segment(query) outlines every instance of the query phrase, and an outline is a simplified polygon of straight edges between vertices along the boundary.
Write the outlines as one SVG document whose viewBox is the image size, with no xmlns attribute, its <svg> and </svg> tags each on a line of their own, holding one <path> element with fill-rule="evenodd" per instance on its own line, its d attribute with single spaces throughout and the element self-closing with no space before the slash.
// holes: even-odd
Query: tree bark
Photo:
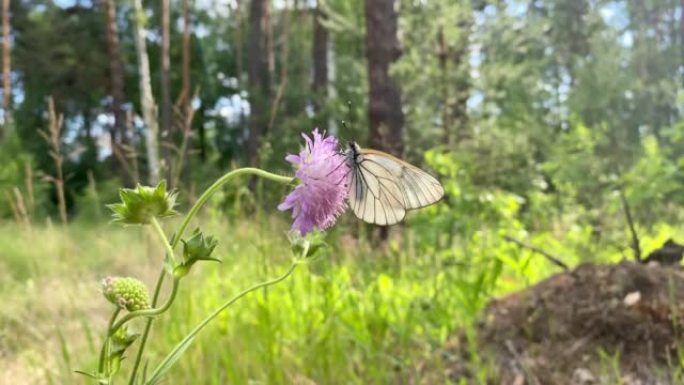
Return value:
<svg viewBox="0 0 684 385">
<path fill-rule="evenodd" d="M 190 29 L 189 0 L 183 0 L 182 4 L 183 18 L 182 52 L 182 93 L 183 97 L 182 102 L 182 109 L 185 115 L 188 113 L 190 107 L 192 95 L 191 86 L 191 77 L 190 73 L 191 67 L 191 54 L 190 50 L 191 38 Z"/>
<path fill-rule="evenodd" d="M 269 118 L 267 128 L 267 132 L 273 129 L 279 108 L 284 96 L 285 91 L 288 85 L 289 53 L 291 17 L 297 15 L 297 1 L 291 10 L 288 0 L 284 0 L 281 10 L 282 20 L 281 44 L 280 57 L 280 73 L 278 81 L 278 86 L 275 94 L 271 102 Z M 272 80 L 274 75 L 271 72 Z M 298 21 L 295 18 L 295 23 Z"/>
<path fill-rule="evenodd" d="M 448 80 L 449 75 L 448 62 L 448 48 L 445 39 L 443 27 L 439 27 L 437 37 L 437 44 L 438 46 L 437 57 L 441 75 L 439 87 L 440 85 L 442 96 L 442 142 L 449 144 L 451 135 L 450 136 L 451 126 L 451 115 L 449 111 L 450 87 Z"/>
<path fill-rule="evenodd" d="M 271 14 L 271 10 L 269 5 L 269 1 L 266 1 L 263 10 L 263 27 L 265 34 L 265 52 L 269 76 L 269 80 L 275 79 L 275 51 L 273 33 L 273 24 Z"/>
<path fill-rule="evenodd" d="M 157 113 L 151 86 L 150 70 L 145 37 L 145 16 L 142 4 L 142 0 L 133 0 L 134 11 L 133 16 L 134 20 L 135 44 L 137 56 L 139 75 L 139 82 L 142 114 L 145 125 L 145 133 L 147 157 L 148 169 L 148 183 L 155 184 L 159 181 L 159 147 L 158 143 L 159 125 L 157 119 Z"/>
<path fill-rule="evenodd" d="M 328 60 L 327 56 L 328 52 L 329 36 L 328 32 L 322 23 L 325 18 L 325 13 L 321 6 L 321 0 L 317 0 L 317 5 L 313 13 L 313 73 L 312 90 L 314 94 L 314 101 L 313 103 L 316 113 L 320 113 L 321 108 L 327 96 L 328 70 Z"/>
<path fill-rule="evenodd" d="M 445 118 L 444 125 L 444 138 L 446 145 L 457 144 L 468 137 L 467 127 L 468 123 L 467 102 L 470 96 L 471 85 L 470 74 L 470 64 L 468 60 L 470 31 L 472 27 L 473 20 L 470 11 L 464 11 L 457 22 L 459 29 L 458 37 L 451 41 L 446 41 L 442 32 L 440 36 L 440 58 L 442 73 L 442 82 L 445 87 L 443 105 Z"/>
<path fill-rule="evenodd" d="M 190 137 L 192 126 L 192 119 L 193 113 L 191 103 L 194 96 L 192 89 L 191 78 L 191 50 L 190 11 L 189 0 L 182 0 L 182 20 L 183 24 L 181 54 L 181 90 L 178 102 L 179 113 L 177 114 L 178 124 L 183 134 L 183 145 L 181 145 L 182 151 L 178 154 L 179 160 L 176 164 L 183 165 L 185 156 L 185 148 Z M 175 170 L 177 174 L 181 170 Z"/>
<path fill-rule="evenodd" d="M 397 14 L 394 8 L 394 0 L 365 0 L 366 22 L 366 41 L 369 87 L 370 91 L 368 108 L 370 131 L 370 147 L 386 151 L 397 156 L 401 156 L 404 149 L 403 133 L 404 119 L 402 108 L 400 88 L 396 82 L 389 74 L 390 65 L 401 57 L 401 50 L 397 34 Z"/>
<path fill-rule="evenodd" d="M 680 39 L 679 43 L 680 49 L 680 60 L 681 60 L 680 64 L 684 67 L 684 0 L 681 1 L 680 12 Z M 684 72 L 679 72 L 681 73 L 681 77 L 682 87 L 684 87 Z"/>
<path fill-rule="evenodd" d="M 161 56 L 160 60 L 161 66 L 161 82 L 160 86 L 161 94 L 161 136 L 160 138 L 162 142 L 172 140 L 172 115 L 171 84 L 170 73 L 171 69 L 170 58 L 170 0 L 161 0 Z M 167 172 L 171 164 L 171 151 L 166 147 L 162 147 L 162 152 L 164 160 L 164 166 Z"/>
<path fill-rule="evenodd" d="M 249 14 L 248 70 L 248 81 L 250 108 L 250 127 L 247 146 L 248 165 L 257 166 L 259 161 L 258 156 L 262 137 L 265 133 L 266 117 L 266 106 L 269 95 L 268 67 L 265 49 L 265 18 L 267 14 L 268 0 L 251 0 Z"/>
<path fill-rule="evenodd" d="M 236 59 L 237 79 L 241 86 L 243 78 L 243 55 L 242 32 L 242 4 L 243 0 L 235 0 L 235 7 L 233 10 L 233 18 L 235 21 L 234 40 L 234 44 L 236 48 Z"/>
<path fill-rule="evenodd" d="M 104 4 L 106 15 L 106 20 L 107 26 L 106 30 L 107 50 L 109 58 L 110 68 L 112 101 L 111 106 L 111 111 L 115 119 L 114 126 L 112 132 L 112 145 L 128 143 L 126 132 L 126 117 L 125 112 L 122 107 L 124 96 L 124 85 L 123 66 L 122 62 L 116 17 L 116 9 L 114 0 L 105 0 Z"/>
<path fill-rule="evenodd" d="M 2 60 L 3 70 L 3 102 L 4 122 L 3 126 L 0 126 L 0 142 L 2 141 L 4 133 L 4 126 L 11 121 L 11 94 L 12 96 L 11 82 L 10 31 L 10 0 L 2 0 L 2 33 L 3 39 L 2 48 L 3 62 Z"/>
</svg>

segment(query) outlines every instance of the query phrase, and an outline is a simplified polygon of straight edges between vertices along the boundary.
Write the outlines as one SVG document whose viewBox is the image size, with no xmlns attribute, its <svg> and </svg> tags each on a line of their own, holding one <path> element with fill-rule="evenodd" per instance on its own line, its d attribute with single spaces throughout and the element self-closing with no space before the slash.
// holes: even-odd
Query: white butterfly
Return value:
<svg viewBox="0 0 684 385">
<path fill-rule="evenodd" d="M 426 172 L 385 152 L 369 149 L 363 149 L 355 142 L 350 142 L 345 152 L 346 160 L 350 168 L 348 201 L 353 212 L 360 219 L 368 223 L 379 225 L 390 225 L 395 224 L 403 220 L 407 210 L 416 209 L 430 205 L 440 200 L 444 194 L 444 190 L 439 181 Z"/>
</svg>

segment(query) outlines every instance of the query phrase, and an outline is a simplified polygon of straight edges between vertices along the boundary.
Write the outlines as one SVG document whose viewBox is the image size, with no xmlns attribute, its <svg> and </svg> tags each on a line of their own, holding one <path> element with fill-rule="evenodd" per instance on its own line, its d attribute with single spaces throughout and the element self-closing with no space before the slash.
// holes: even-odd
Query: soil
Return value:
<svg viewBox="0 0 684 385">
<path fill-rule="evenodd" d="M 585 264 L 566 272 L 555 275 L 523 291 L 495 300 L 488 304 L 476 329 L 476 344 L 481 362 L 489 362 L 487 383 L 520 385 L 555 384 L 561 385 L 610 384 L 638 385 L 663 384 L 684 384 L 684 345 L 681 338 L 684 327 L 684 270 L 678 266 L 662 266 L 652 263 L 647 265 L 627 262 L 616 265 Z M 467 337 L 462 333 L 452 339 L 440 356 L 440 374 L 446 374 L 455 383 L 477 383 Z"/>
</svg>

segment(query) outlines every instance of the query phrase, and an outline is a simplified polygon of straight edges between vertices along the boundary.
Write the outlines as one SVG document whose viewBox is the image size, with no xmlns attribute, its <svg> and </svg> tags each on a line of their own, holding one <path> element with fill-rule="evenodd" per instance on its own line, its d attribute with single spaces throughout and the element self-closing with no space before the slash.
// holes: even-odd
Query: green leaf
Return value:
<svg viewBox="0 0 684 385">
<path fill-rule="evenodd" d="M 74 372 L 85 376 L 95 380 L 99 380 L 98 376 L 97 376 L 94 374 L 78 370 L 74 370 L 76 371 Z"/>
<path fill-rule="evenodd" d="M 157 384 L 161 381 L 163 377 L 171 368 L 178 360 L 181 356 L 187 349 L 194 340 L 194 336 L 190 337 L 186 337 L 177 345 L 174 348 L 157 367 L 152 373 L 149 380 L 144 384 L 149 385 L 153 385 Z"/>
</svg>

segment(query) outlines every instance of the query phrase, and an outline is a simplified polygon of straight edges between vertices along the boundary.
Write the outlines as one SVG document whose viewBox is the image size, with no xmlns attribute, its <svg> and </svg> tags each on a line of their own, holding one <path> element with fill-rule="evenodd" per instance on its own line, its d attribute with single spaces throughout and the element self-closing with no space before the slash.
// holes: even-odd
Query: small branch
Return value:
<svg viewBox="0 0 684 385">
<path fill-rule="evenodd" d="M 20 190 L 16 186 L 12 189 L 15 197 L 16 208 L 21 217 L 24 224 L 29 227 L 31 226 L 30 220 L 23 197 Z"/>
<path fill-rule="evenodd" d="M 288 83 L 289 42 L 290 34 L 290 23 L 291 11 L 286 10 L 283 17 L 282 48 L 281 54 L 282 60 L 280 78 L 280 82 L 275 96 L 273 100 L 268 124 L 267 128 L 267 132 L 271 132 L 274 125 L 278 110 Z M 285 7 L 289 4 L 285 1 Z"/>
<path fill-rule="evenodd" d="M 21 217 L 15 203 L 13 198 L 9 191 L 4 191 L 5 196 L 12 212 L 14 219 L 16 223 L 21 223 Z"/>
<path fill-rule="evenodd" d="M 529 250 L 539 254 L 543 256 L 552 263 L 557 266 L 565 270 L 569 270 L 568 265 L 563 262 L 557 257 L 535 246 L 526 243 L 510 236 L 506 235 L 505 234 L 504 239 L 508 241 L 516 244 L 521 247 Z"/>
<path fill-rule="evenodd" d="M 29 215 L 33 215 L 35 212 L 34 185 L 33 187 L 33 171 L 31 166 L 30 161 L 25 161 L 25 186 L 27 191 L 28 197 L 28 207 Z"/>
<path fill-rule="evenodd" d="M 48 130 L 38 130 L 38 132 L 43 138 L 50 149 L 49 154 L 53 160 L 55 167 L 55 174 L 51 180 L 55 187 L 57 195 L 60 218 L 63 225 L 67 224 L 67 214 L 66 201 L 64 187 L 64 182 L 63 167 L 64 157 L 61 151 L 61 138 L 63 126 L 63 115 L 56 113 L 54 101 L 52 97 L 48 97 Z"/>
<path fill-rule="evenodd" d="M 638 237 L 629 205 L 625 196 L 622 188 L 618 190 L 622 206 L 632 238 L 632 242 L 631 246 L 633 250 L 635 259 L 638 262 L 642 262 L 641 254 L 640 241 Z"/>
<path fill-rule="evenodd" d="M 138 177 L 136 173 L 132 169 L 127 158 L 129 157 L 122 152 L 125 150 L 121 145 L 113 142 L 111 147 L 112 153 L 122 167 L 127 176 L 133 181 L 136 182 L 138 181 Z"/>
</svg>

